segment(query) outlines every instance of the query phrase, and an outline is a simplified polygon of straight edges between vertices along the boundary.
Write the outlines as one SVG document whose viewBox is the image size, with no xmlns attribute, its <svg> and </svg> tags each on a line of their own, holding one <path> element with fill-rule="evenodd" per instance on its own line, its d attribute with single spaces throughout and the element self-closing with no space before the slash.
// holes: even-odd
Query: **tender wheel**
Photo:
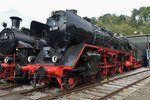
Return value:
<svg viewBox="0 0 150 100">
<path fill-rule="evenodd" d="M 113 76 L 116 75 L 117 70 L 116 66 L 115 68 L 111 68 L 109 74 Z"/>
<path fill-rule="evenodd" d="M 117 71 L 119 72 L 117 73 L 122 73 L 123 71 L 123 66 L 119 66 Z"/>
<path fill-rule="evenodd" d="M 65 82 L 64 88 L 68 90 L 70 90 L 74 88 L 77 83 L 77 82 L 76 78 L 74 74 L 71 74 L 67 75 L 64 79 L 64 84 Z"/>
<path fill-rule="evenodd" d="M 102 68 L 104 69 L 101 69 L 100 73 L 100 77 L 101 79 L 105 79 L 107 77 L 108 71 L 106 68 Z"/>
</svg>

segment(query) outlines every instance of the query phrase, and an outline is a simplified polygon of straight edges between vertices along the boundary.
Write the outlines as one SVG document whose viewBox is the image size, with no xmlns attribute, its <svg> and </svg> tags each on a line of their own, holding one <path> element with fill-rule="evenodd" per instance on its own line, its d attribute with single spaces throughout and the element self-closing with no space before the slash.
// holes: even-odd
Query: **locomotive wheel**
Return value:
<svg viewBox="0 0 150 100">
<path fill-rule="evenodd" d="M 71 74 L 67 75 L 64 79 L 64 84 L 65 82 L 64 88 L 68 90 L 70 90 L 74 88 L 77 83 L 77 82 L 76 78 L 74 74 Z"/>
<path fill-rule="evenodd" d="M 108 71 L 106 68 L 102 68 L 104 69 L 101 69 L 100 73 L 100 77 L 101 79 L 105 79 L 107 77 Z"/>
<path fill-rule="evenodd" d="M 117 69 L 116 67 L 112 68 L 111 67 L 109 74 L 113 76 L 116 75 Z"/>
<path fill-rule="evenodd" d="M 122 73 L 123 71 L 123 66 L 119 66 L 117 71 L 119 72 L 117 73 Z"/>
<path fill-rule="evenodd" d="M 130 71 L 131 67 L 130 65 L 129 67 L 125 67 L 126 71 Z"/>
<path fill-rule="evenodd" d="M 87 78 L 87 82 L 92 82 L 90 83 L 95 82 L 96 78 L 96 75 L 92 75 L 88 77 Z"/>
<path fill-rule="evenodd" d="M 92 75 L 90 79 L 91 79 L 90 82 L 95 82 L 96 78 L 96 75 Z"/>
</svg>

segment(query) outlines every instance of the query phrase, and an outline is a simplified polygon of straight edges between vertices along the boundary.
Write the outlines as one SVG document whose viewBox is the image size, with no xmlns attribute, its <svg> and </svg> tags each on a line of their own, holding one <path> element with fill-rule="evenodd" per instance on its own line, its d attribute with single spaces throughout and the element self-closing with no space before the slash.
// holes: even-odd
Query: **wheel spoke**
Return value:
<svg viewBox="0 0 150 100">
<path fill-rule="evenodd" d="M 100 77 L 101 79 L 105 79 L 107 76 L 108 71 L 107 70 L 106 68 L 105 68 L 101 70 L 100 73 Z"/>
<path fill-rule="evenodd" d="M 68 83 L 71 87 L 74 83 L 74 78 L 70 77 L 72 78 L 69 78 Z"/>
<path fill-rule="evenodd" d="M 122 73 L 123 72 L 123 68 L 124 67 L 120 66 L 118 68 L 118 73 Z"/>
<path fill-rule="evenodd" d="M 110 75 L 114 76 L 115 75 L 116 75 L 117 68 L 115 67 L 113 68 L 111 68 L 110 71 Z"/>
</svg>

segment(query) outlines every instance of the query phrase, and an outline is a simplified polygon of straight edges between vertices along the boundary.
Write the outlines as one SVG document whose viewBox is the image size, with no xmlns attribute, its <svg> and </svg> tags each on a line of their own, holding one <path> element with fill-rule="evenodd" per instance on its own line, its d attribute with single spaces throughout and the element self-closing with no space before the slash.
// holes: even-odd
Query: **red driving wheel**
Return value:
<svg viewBox="0 0 150 100">
<path fill-rule="evenodd" d="M 75 75 L 71 74 L 68 74 L 64 79 L 64 84 L 65 82 L 64 88 L 70 90 L 74 88 L 77 83 Z"/>
</svg>

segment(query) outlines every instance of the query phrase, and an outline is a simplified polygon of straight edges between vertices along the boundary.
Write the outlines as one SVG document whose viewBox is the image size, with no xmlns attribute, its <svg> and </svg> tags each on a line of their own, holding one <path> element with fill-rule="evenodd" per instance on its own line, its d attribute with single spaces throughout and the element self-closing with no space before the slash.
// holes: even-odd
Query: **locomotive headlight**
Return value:
<svg viewBox="0 0 150 100">
<path fill-rule="evenodd" d="M 10 63 L 14 60 L 10 57 L 5 57 L 4 62 L 6 63 Z"/>
<path fill-rule="evenodd" d="M 4 62 L 7 63 L 8 61 L 8 57 L 5 57 Z"/>
<path fill-rule="evenodd" d="M 33 56 L 29 56 L 28 59 L 29 64 L 30 62 L 34 62 L 35 61 L 35 57 Z"/>
<path fill-rule="evenodd" d="M 52 58 L 52 62 L 56 63 L 58 59 L 58 57 L 57 56 L 53 56 Z"/>
<path fill-rule="evenodd" d="M 28 57 L 28 62 L 31 62 L 31 56 Z"/>
<path fill-rule="evenodd" d="M 7 40 L 8 38 L 8 37 L 7 33 L 3 33 L 5 34 L 2 34 L 0 38 L 2 39 L 0 40 Z"/>
</svg>

